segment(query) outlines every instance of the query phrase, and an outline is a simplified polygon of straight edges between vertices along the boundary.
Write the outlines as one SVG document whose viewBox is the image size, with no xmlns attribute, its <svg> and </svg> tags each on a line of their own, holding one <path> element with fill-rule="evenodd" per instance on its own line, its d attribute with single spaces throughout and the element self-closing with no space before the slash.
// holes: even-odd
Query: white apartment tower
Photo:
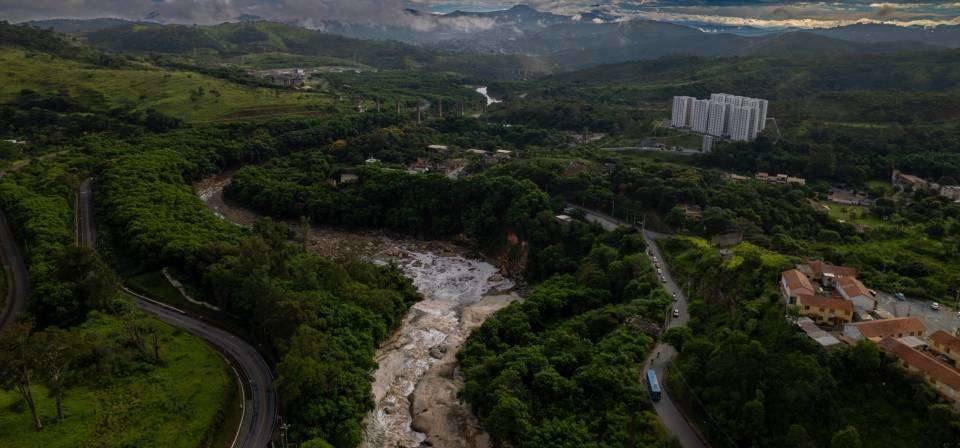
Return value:
<svg viewBox="0 0 960 448">
<path fill-rule="evenodd" d="M 765 127 L 769 104 L 767 100 L 740 96 L 722 93 L 712 93 L 709 100 L 700 100 L 686 96 L 680 96 L 674 97 L 671 123 L 674 127 L 683 128 L 689 128 L 697 133 L 719 137 L 725 137 L 735 141 L 753 141 Z"/>
<path fill-rule="evenodd" d="M 674 96 L 673 103 L 671 125 L 679 128 L 686 127 L 690 127 L 693 103 L 696 98 L 685 96 Z"/>
<path fill-rule="evenodd" d="M 710 100 L 694 100 L 693 102 L 690 127 L 693 131 L 700 133 L 707 133 L 710 116 Z"/>
<path fill-rule="evenodd" d="M 728 110 L 731 106 L 729 104 L 713 101 L 709 101 L 709 123 L 706 133 L 713 136 L 722 137 L 727 134 L 727 126 Z"/>
</svg>

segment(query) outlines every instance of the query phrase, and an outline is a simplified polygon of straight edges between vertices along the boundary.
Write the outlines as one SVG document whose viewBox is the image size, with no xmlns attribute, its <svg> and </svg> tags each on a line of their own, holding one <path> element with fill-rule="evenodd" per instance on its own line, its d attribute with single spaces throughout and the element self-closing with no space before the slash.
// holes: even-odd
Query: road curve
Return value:
<svg viewBox="0 0 960 448">
<path fill-rule="evenodd" d="M 664 426 L 679 442 L 683 448 L 706 448 L 708 445 L 697 430 L 683 414 L 666 389 L 664 388 L 659 402 L 654 402 L 653 406 Z M 679 318 L 668 317 L 667 328 L 686 324 L 689 318 L 687 297 L 673 280 L 665 260 L 660 251 L 656 241 L 665 236 L 644 229 L 643 237 L 649 250 L 647 257 L 655 257 L 663 269 L 664 287 L 668 293 L 677 297 L 672 307 L 679 311 Z M 663 383 L 669 365 L 677 354 L 673 347 L 663 342 L 659 342 L 645 363 L 646 368 L 653 368 Z M 597 223 L 606 230 L 611 231 L 619 227 L 634 227 L 629 224 L 614 217 L 571 204 L 567 205 L 582 210 L 587 221 Z"/>
<path fill-rule="evenodd" d="M 239 430 L 231 448 L 261 448 L 270 446 L 277 416 L 277 401 L 271 369 L 256 349 L 242 339 L 204 321 L 190 316 L 184 311 L 136 293 L 124 287 L 125 292 L 135 298 L 137 306 L 142 310 L 171 325 L 182 329 L 203 339 L 218 349 L 239 371 L 245 383 L 244 391 L 243 416 Z M 77 238 L 79 243 L 95 249 L 96 239 L 96 229 L 93 222 L 92 205 L 92 179 L 88 179 L 81 183 L 77 196 Z"/>
<path fill-rule="evenodd" d="M 7 279 L 7 296 L 3 308 L 0 312 L 0 332 L 10 324 L 13 323 L 26 306 L 29 297 L 31 293 L 29 275 L 24 258 L 21 253 L 5 214 L 0 209 L 0 254 Z"/>
</svg>

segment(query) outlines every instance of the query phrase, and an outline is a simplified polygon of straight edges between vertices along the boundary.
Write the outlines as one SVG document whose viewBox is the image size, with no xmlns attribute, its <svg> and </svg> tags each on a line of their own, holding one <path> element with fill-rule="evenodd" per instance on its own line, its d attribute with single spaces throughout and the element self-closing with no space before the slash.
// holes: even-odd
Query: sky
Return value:
<svg viewBox="0 0 960 448">
<path fill-rule="evenodd" d="M 309 24 L 327 20 L 335 20 L 403 25 L 426 31 L 437 22 L 434 18 L 412 17 L 402 11 L 406 8 L 441 13 L 456 10 L 486 11 L 509 8 L 516 3 L 494 0 L 0 0 L 0 19 L 15 22 L 34 19 L 114 17 L 132 19 L 151 17 L 163 22 L 208 24 L 234 20 L 244 14 L 269 19 Z M 786 28 L 821 28 L 860 23 L 884 23 L 927 26 L 960 25 L 960 1 L 893 0 L 816 2 L 784 0 L 529 0 L 522 2 L 538 9 L 576 17 L 592 9 L 599 9 L 612 20 L 627 20 L 635 18 L 709 25 L 744 26 L 775 29 Z M 464 21 L 464 30 L 488 27 L 489 23 L 483 24 Z"/>
</svg>

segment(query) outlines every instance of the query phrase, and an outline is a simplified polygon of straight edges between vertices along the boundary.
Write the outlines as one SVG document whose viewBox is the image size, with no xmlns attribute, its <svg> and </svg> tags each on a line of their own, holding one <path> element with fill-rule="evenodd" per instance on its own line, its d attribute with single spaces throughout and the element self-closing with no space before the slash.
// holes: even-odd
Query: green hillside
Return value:
<svg viewBox="0 0 960 448">
<path fill-rule="evenodd" d="M 189 72 L 164 70 L 144 63 L 117 68 L 93 65 L 45 54 L 34 53 L 20 49 L 0 48 L 0 63 L 4 68 L 3 81 L 0 85 L 0 102 L 10 101 L 23 89 L 54 93 L 65 90 L 85 103 L 109 106 L 121 106 L 136 110 L 154 109 L 190 122 L 198 122 L 236 118 L 255 118 L 260 116 L 311 115 L 332 105 L 332 99 L 327 96 L 240 85 L 224 80 Z"/>
<path fill-rule="evenodd" d="M 133 24 L 97 30 L 82 35 L 94 47 L 124 52 L 186 55 L 203 62 L 232 62 L 251 63 L 256 67 L 269 67 L 277 64 L 258 64 L 260 58 L 236 59 L 241 55 L 269 53 L 284 55 L 295 63 L 334 63 L 339 66 L 346 62 L 384 69 L 411 69 L 437 71 L 452 71 L 484 78 L 501 79 L 515 79 L 520 69 L 535 72 L 546 72 L 549 68 L 533 58 L 517 55 L 488 55 L 448 52 L 423 48 L 392 41 L 360 40 L 272 22 L 226 23 L 214 26 L 200 26 Z"/>
</svg>

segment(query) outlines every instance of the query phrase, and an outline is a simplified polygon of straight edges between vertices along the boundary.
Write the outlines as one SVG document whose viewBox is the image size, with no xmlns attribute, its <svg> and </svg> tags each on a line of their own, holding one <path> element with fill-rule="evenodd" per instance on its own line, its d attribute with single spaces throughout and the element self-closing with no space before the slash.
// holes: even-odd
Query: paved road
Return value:
<svg viewBox="0 0 960 448">
<path fill-rule="evenodd" d="M 930 308 L 930 302 L 909 298 L 905 301 L 899 301 L 891 294 L 878 291 L 877 299 L 879 307 L 898 317 L 916 316 L 922 319 L 927 328 L 927 334 L 932 333 L 938 330 L 943 330 L 953 334 L 960 325 L 960 319 L 952 308 L 953 303 L 941 303 L 941 309 L 937 311 Z"/>
<path fill-rule="evenodd" d="M 660 401 L 653 404 L 656 411 L 662 422 L 667 429 L 680 443 L 683 448 L 705 448 L 707 445 L 700 436 L 696 428 L 685 418 L 668 392 L 664 388 Z M 643 236 L 649 250 L 649 255 L 653 263 L 659 262 L 662 267 L 665 289 L 671 295 L 676 294 L 677 298 L 672 308 L 679 310 L 679 318 L 668 317 L 667 328 L 686 324 L 689 320 L 688 301 L 682 289 L 674 282 L 656 241 L 666 236 L 650 231 L 644 231 Z M 646 362 L 647 368 L 653 368 L 663 384 L 667 368 L 676 355 L 676 351 L 669 344 L 659 343 L 652 352 L 651 356 Z M 619 227 L 630 227 L 627 223 L 605 214 L 580 207 L 569 203 L 568 206 L 578 208 L 584 211 L 586 220 L 600 225 L 606 230 L 614 230 Z"/>
<path fill-rule="evenodd" d="M 17 316 L 22 312 L 26 305 L 31 292 L 28 270 L 23 256 L 12 232 L 4 212 L 0 209 L 0 254 L 7 279 L 7 296 L 3 308 L 0 312 L 0 331 L 16 320 Z"/>
<path fill-rule="evenodd" d="M 125 292 L 135 298 L 138 308 L 171 325 L 185 330 L 205 340 L 216 348 L 238 369 L 245 380 L 243 418 L 232 447 L 259 448 L 270 446 L 275 423 L 277 419 L 277 401 L 271 369 L 256 349 L 243 340 L 200 319 L 191 317 L 183 311 L 136 293 L 124 287 Z M 92 179 L 88 179 L 80 185 L 77 203 L 77 235 L 78 241 L 93 248 L 96 241 L 96 229 L 93 222 L 92 207 Z"/>
</svg>

